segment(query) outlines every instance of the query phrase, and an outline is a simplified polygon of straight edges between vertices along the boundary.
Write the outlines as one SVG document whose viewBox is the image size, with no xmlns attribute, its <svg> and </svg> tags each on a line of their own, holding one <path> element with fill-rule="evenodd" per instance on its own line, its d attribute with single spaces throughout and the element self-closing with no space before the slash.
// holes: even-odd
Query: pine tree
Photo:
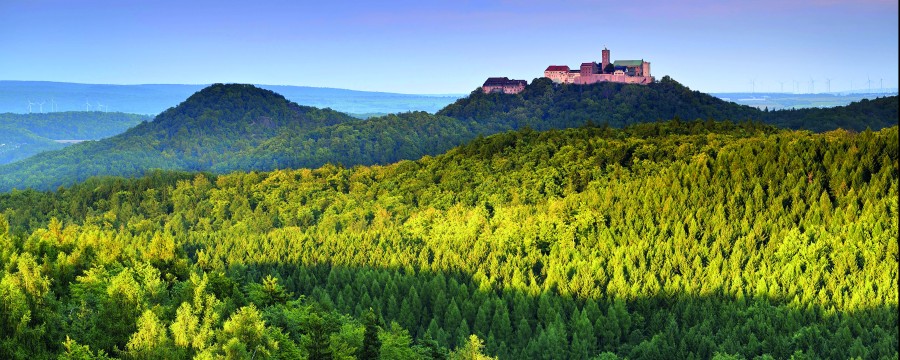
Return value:
<svg viewBox="0 0 900 360">
<path fill-rule="evenodd" d="M 361 360 L 375 360 L 379 359 L 380 350 L 381 346 L 381 342 L 378 336 L 379 330 L 378 318 L 375 315 L 374 311 L 370 307 L 363 316 L 363 324 L 365 329 L 362 346 L 360 349 L 358 358 Z"/>
</svg>

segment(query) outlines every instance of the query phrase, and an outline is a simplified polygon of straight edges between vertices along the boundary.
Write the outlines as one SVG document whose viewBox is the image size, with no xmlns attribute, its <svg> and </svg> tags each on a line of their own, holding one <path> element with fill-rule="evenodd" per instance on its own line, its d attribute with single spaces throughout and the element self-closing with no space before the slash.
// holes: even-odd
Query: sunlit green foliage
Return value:
<svg viewBox="0 0 900 360">
<path fill-rule="evenodd" d="M 834 131 L 821 134 L 781 130 L 754 123 L 668 121 L 635 125 L 622 130 L 598 127 L 542 132 L 526 130 L 481 138 L 439 156 L 382 166 L 345 168 L 341 166 L 222 175 L 158 173 L 144 180 L 98 179 L 56 192 L 17 191 L 0 196 L 0 298 L 0 358 L 40 358 L 105 354 L 116 357 L 166 357 L 347 358 L 376 353 L 401 358 L 655 358 L 791 358 L 896 358 L 898 346 L 898 127 L 862 132 Z"/>
</svg>

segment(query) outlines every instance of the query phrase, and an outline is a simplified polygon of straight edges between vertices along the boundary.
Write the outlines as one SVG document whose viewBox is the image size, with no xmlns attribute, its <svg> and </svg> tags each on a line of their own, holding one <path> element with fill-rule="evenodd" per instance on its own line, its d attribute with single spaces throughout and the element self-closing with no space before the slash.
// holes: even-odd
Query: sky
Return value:
<svg viewBox="0 0 900 360">
<path fill-rule="evenodd" d="M 299 1 L 295 0 L 0 0 L 0 79 L 113 84 L 174 84 L 243 83 L 326 87 L 417 94 L 467 94 L 492 76 L 531 80 L 542 75 L 547 65 L 579 66 L 581 62 L 599 61 L 602 48 L 610 48 L 612 60 L 642 59 L 651 62 L 651 72 L 658 79 L 667 75 L 692 89 L 707 92 L 825 92 L 898 87 L 898 0 L 646 0 L 642 1 L 532 0 Z"/>
</svg>

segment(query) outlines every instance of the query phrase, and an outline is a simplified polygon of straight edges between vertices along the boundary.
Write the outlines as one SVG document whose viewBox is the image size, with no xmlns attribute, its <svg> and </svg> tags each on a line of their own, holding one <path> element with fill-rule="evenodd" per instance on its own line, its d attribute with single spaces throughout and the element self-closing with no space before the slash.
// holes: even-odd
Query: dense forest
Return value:
<svg viewBox="0 0 900 360">
<path fill-rule="evenodd" d="M 27 160 L 0 167 L 0 192 L 16 187 L 20 188 L 33 187 L 47 189 L 84 180 L 89 177 L 99 175 L 138 176 L 151 169 L 202 171 L 239 153 L 253 148 L 262 142 L 280 133 L 302 134 L 311 129 L 351 121 L 360 121 L 337 111 L 300 106 L 271 91 L 260 89 L 250 85 L 228 85 L 216 84 L 201 90 L 176 107 L 164 111 L 151 122 L 142 123 L 119 135 L 100 141 L 75 144 L 60 151 L 41 153 Z"/>
<path fill-rule="evenodd" d="M 870 100 L 866 99 L 843 106 L 831 108 L 812 108 L 793 110 L 782 110 L 765 112 L 761 119 L 766 122 L 781 127 L 795 129 L 806 129 L 818 132 L 832 130 L 840 128 L 849 130 L 864 131 L 867 127 L 875 130 L 897 125 L 900 118 L 900 103 L 897 95 Z"/>
<path fill-rule="evenodd" d="M 479 90 L 440 111 L 437 115 L 421 112 L 394 114 L 360 120 L 332 110 L 300 106 L 271 91 L 248 85 L 213 85 L 195 94 L 179 105 L 160 114 L 154 121 L 142 124 L 120 135 L 105 140 L 74 145 L 61 151 L 44 153 L 27 160 L 0 167 L 0 192 L 16 188 L 53 189 L 61 185 L 70 185 L 96 175 L 139 176 L 152 169 L 199 171 L 226 173 L 233 171 L 266 171 L 289 168 L 318 167 L 329 163 L 347 166 L 384 164 L 436 155 L 481 136 L 528 128 L 535 130 L 564 129 L 590 124 L 603 124 L 614 127 L 663 119 L 730 119 L 736 121 L 753 119 L 790 128 L 803 128 L 821 131 L 842 127 L 850 130 L 879 129 L 897 122 L 897 97 L 862 102 L 839 108 L 768 112 L 726 102 L 712 96 L 691 90 L 667 77 L 659 82 L 646 86 L 603 83 L 585 86 L 554 85 L 547 79 L 537 79 L 519 95 L 484 94 Z"/>
<path fill-rule="evenodd" d="M 441 110 L 437 114 L 465 120 L 509 124 L 516 128 L 529 127 L 536 129 L 563 128 L 580 125 L 587 121 L 619 128 L 632 124 L 677 118 L 690 120 L 699 119 L 713 119 L 739 121 L 758 118 L 761 112 L 755 108 L 724 101 L 711 95 L 691 90 L 666 76 L 658 82 L 643 86 L 607 82 L 588 85 L 576 85 L 554 84 L 549 78 L 538 78 L 533 80 L 521 94 L 513 95 L 496 93 L 486 94 L 479 89 Z"/>
<path fill-rule="evenodd" d="M 898 127 L 858 132 L 841 130 L 822 133 L 782 130 L 755 122 L 682 121 L 677 119 L 615 128 L 594 125 L 541 132 L 527 128 L 478 139 L 437 156 L 383 166 L 341 166 L 228 174 L 155 172 L 138 179 L 98 178 L 53 192 L 14 191 L 0 195 L 0 358 L 87 358 L 93 356 L 131 358 L 335 358 L 468 359 L 492 356 L 504 359 L 733 358 L 898 358 Z"/>
<path fill-rule="evenodd" d="M 790 129 L 804 129 L 819 132 L 841 128 L 849 130 L 862 131 L 868 128 L 876 130 L 898 124 L 898 96 L 861 101 L 835 108 L 768 111 L 762 111 L 749 106 L 732 103 L 698 91 L 693 91 L 667 76 L 658 82 L 643 86 L 614 83 L 601 83 L 589 85 L 576 85 L 554 84 L 547 78 L 537 78 L 521 93 L 516 95 L 498 94 L 485 94 L 479 89 L 441 110 L 438 114 L 465 120 L 507 124 L 514 128 L 528 126 L 536 129 L 563 128 L 578 126 L 587 120 L 597 124 L 607 124 L 614 127 L 621 127 L 636 123 L 679 118 L 687 120 L 710 119 L 740 121 L 750 119 Z"/>
<path fill-rule="evenodd" d="M 152 118 L 148 116 L 111 112 L 61 112 L 22 114 L 0 113 L 0 165 L 20 160 L 41 152 L 63 148 L 67 145 L 53 140 L 96 140 L 119 134 L 132 127 L 144 121 L 148 121 Z"/>
</svg>

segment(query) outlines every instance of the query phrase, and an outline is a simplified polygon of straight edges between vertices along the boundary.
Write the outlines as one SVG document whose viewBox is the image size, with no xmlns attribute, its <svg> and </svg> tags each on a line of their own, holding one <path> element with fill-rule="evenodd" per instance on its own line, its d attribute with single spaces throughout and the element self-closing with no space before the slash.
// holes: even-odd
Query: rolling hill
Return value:
<svg viewBox="0 0 900 360">
<path fill-rule="evenodd" d="M 248 85 L 214 85 L 195 94 L 177 107 L 162 113 L 153 121 L 139 126 L 117 137 L 94 143 L 80 144 L 56 153 L 47 153 L 18 163 L 0 167 L 0 190 L 31 187 L 49 189 L 97 175 L 137 176 L 150 169 L 226 172 L 308 167 L 317 167 L 327 163 L 341 164 L 345 166 L 383 164 L 440 153 L 481 136 L 527 128 L 535 130 L 563 129 L 595 124 L 617 127 L 669 119 L 759 121 L 785 127 L 823 131 L 842 127 L 854 130 L 878 129 L 897 122 L 897 97 L 862 102 L 845 107 L 768 112 L 727 102 L 690 89 L 668 78 L 647 86 L 604 83 L 587 86 L 558 86 L 545 79 L 537 79 L 519 95 L 483 94 L 479 89 L 432 115 L 425 112 L 412 112 L 375 117 L 362 121 L 338 112 L 299 106 L 272 92 Z"/>
<path fill-rule="evenodd" d="M 830 108 L 811 108 L 770 111 L 763 114 L 762 119 L 768 123 L 787 128 L 796 129 L 806 129 L 819 132 L 841 128 L 849 130 L 862 131 L 868 128 L 876 130 L 897 125 L 900 120 L 898 113 L 900 109 L 900 102 L 897 95 L 872 99 L 863 99 L 845 106 L 841 106 Z"/>
<path fill-rule="evenodd" d="M 58 151 L 41 153 L 29 159 L 0 167 L 0 188 L 34 186 L 45 189 L 76 182 L 96 175 L 137 176 L 151 169 L 204 171 L 236 154 L 253 148 L 265 140 L 283 132 L 300 133 L 319 127 L 360 120 L 339 112 L 300 106 L 271 91 L 248 85 L 228 85 L 216 84 L 199 91 L 177 106 L 164 111 L 152 121 L 143 123 L 119 135 L 104 140 L 79 143 Z"/>
<path fill-rule="evenodd" d="M 39 136 L 30 131 L 19 127 L 0 124 L 0 165 L 14 162 L 44 151 L 54 150 L 64 148 L 65 144 L 59 143 L 47 138 Z"/>
<path fill-rule="evenodd" d="M 151 120 L 149 116 L 111 112 L 98 112 L 63 112 L 20 114 L 4 113 L 0 115 L 0 165 L 23 159 L 44 151 L 59 149 L 68 145 L 74 141 L 97 140 L 119 134 L 143 121 Z"/>
<path fill-rule="evenodd" d="M 485 94 L 478 90 L 439 111 L 437 114 L 467 121 L 502 123 L 518 128 L 527 126 L 535 129 L 562 128 L 588 121 L 620 128 L 635 123 L 672 119 L 676 117 L 687 120 L 700 119 L 709 119 L 739 121 L 758 118 L 762 113 L 753 108 L 732 103 L 698 91 L 693 91 L 668 77 L 664 77 L 658 82 L 643 86 L 629 85 L 618 83 L 600 83 L 589 85 L 567 85 L 555 84 L 547 78 L 537 78 L 520 94 L 513 96 L 502 94 Z"/>
<path fill-rule="evenodd" d="M 436 114 L 464 120 L 508 124 L 514 128 L 528 126 L 536 129 L 563 128 L 588 120 L 596 124 L 607 124 L 614 127 L 622 127 L 636 123 L 677 118 L 686 120 L 705 119 L 741 121 L 750 119 L 790 129 L 805 129 L 820 132 L 841 128 L 849 130 L 861 131 L 867 128 L 878 129 L 898 124 L 898 96 L 891 96 L 870 100 L 864 99 L 846 106 L 770 111 L 763 111 L 756 108 L 723 100 L 711 95 L 692 90 L 668 77 L 664 77 L 658 82 L 644 86 L 637 86 L 612 83 L 601 83 L 587 86 L 554 84 L 545 78 L 535 79 L 520 95 L 485 94 L 477 90 L 443 109 Z"/>
</svg>

